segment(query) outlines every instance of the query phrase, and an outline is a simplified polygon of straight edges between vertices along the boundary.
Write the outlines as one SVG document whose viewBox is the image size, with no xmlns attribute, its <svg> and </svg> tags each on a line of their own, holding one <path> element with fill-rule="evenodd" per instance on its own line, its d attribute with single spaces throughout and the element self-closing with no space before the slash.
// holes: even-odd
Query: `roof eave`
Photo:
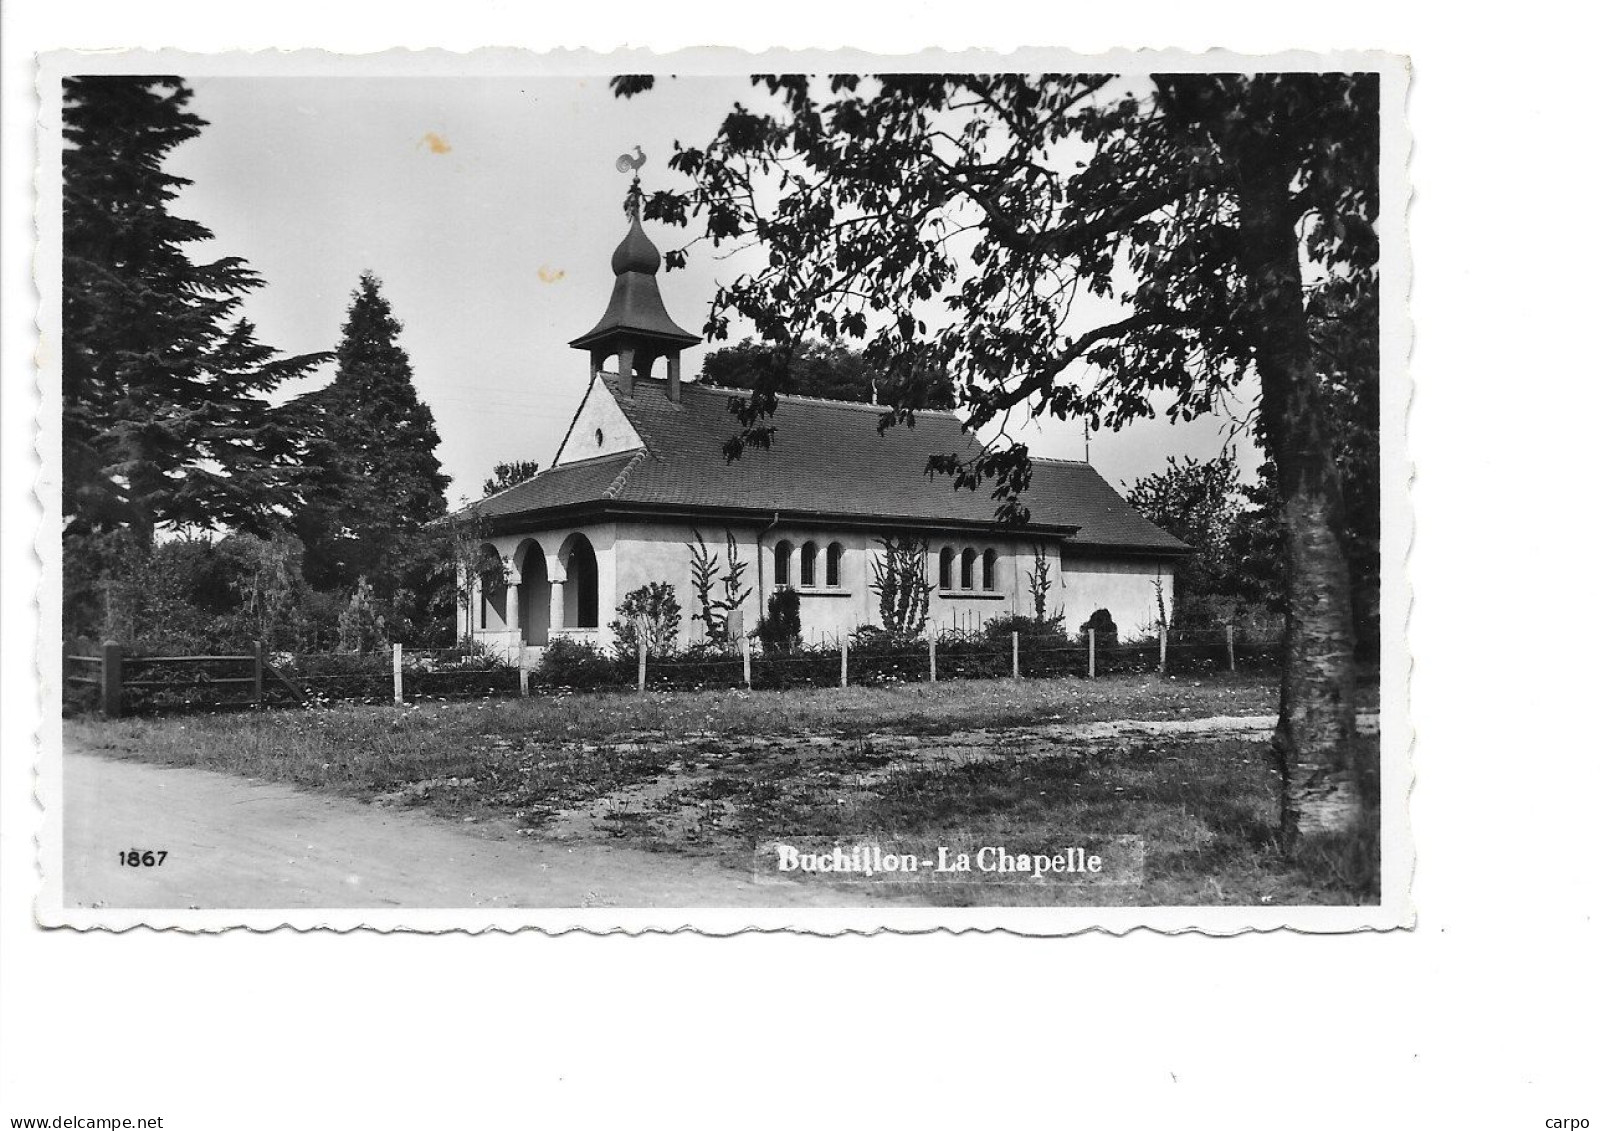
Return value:
<svg viewBox="0 0 1600 1131">
<path fill-rule="evenodd" d="M 598 499 L 552 507 L 542 507 L 491 516 L 497 526 L 559 525 L 585 517 L 647 521 L 651 519 L 713 517 L 744 523 L 766 525 L 772 522 L 775 512 L 780 521 L 791 525 L 824 524 L 850 529 L 905 529 L 933 531 L 979 531 L 993 535 L 1040 536 L 1057 537 L 1068 543 L 1081 528 L 1077 525 L 1031 523 L 1024 526 L 1009 526 L 994 522 L 954 518 L 941 519 L 916 516 L 866 516 L 844 512 L 809 510 L 723 507 L 711 505 L 642 503 L 623 500 Z M 1112 547 L 1122 552 L 1163 552 L 1160 548 Z M 1085 544 L 1091 550 L 1099 547 Z"/>
</svg>

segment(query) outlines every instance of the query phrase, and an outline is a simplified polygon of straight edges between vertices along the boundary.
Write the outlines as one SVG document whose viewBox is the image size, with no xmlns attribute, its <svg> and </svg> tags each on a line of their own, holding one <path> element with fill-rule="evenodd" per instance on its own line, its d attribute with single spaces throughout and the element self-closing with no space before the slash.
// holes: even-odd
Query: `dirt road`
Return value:
<svg viewBox="0 0 1600 1131">
<path fill-rule="evenodd" d="M 345 799 L 198 769 L 158 766 L 68 751 L 64 756 L 64 888 L 67 906 L 112 908 L 617 907 L 852 906 L 867 898 L 844 890 L 754 884 L 747 875 L 714 863 L 602 844 L 558 844 L 518 835 L 509 823 L 456 824 L 419 812 L 380 808 Z M 133 848 L 167 851 L 159 868 L 120 865 L 118 854 Z"/>
</svg>

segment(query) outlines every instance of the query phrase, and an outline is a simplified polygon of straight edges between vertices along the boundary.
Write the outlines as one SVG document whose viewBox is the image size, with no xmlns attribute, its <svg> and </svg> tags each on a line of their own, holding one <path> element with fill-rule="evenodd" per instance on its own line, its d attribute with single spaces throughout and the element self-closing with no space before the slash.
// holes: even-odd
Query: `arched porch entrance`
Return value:
<svg viewBox="0 0 1600 1131">
<path fill-rule="evenodd" d="M 535 542 L 530 540 L 519 547 L 516 555 L 519 560 L 521 581 L 519 586 L 520 638 L 524 646 L 541 647 L 548 645 L 551 613 L 551 585 L 543 549 Z"/>
<path fill-rule="evenodd" d="M 598 563 L 592 544 L 584 534 L 573 534 L 564 545 L 560 556 L 566 578 L 563 606 L 563 628 L 594 629 L 599 627 Z"/>
</svg>

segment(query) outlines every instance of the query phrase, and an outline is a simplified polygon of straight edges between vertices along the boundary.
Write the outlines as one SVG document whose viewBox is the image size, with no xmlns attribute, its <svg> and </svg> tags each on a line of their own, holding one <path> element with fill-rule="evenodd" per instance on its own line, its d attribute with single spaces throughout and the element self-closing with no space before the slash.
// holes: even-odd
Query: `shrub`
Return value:
<svg viewBox="0 0 1600 1131">
<path fill-rule="evenodd" d="M 1063 614 L 1039 619 L 1021 614 L 1013 614 L 996 618 L 986 623 L 983 628 L 983 635 L 990 641 L 1008 642 L 1012 632 L 1016 632 L 1023 640 L 1059 638 L 1064 641 L 1066 637 L 1062 627 Z"/>
<path fill-rule="evenodd" d="M 544 654 L 536 674 L 539 683 L 544 686 L 585 689 L 626 686 L 634 676 L 627 665 L 606 656 L 591 644 L 559 637 L 551 641 Z"/>
<path fill-rule="evenodd" d="M 1103 607 L 1094 611 L 1088 620 L 1080 626 L 1080 632 L 1086 633 L 1092 630 L 1096 635 L 1096 644 L 1116 645 L 1118 637 L 1118 628 L 1109 611 Z"/>
<path fill-rule="evenodd" d="M 388 645 L 385 620 L 379 611 L 367 578 L 361 576 L 339 623 L 339 638 L 341 651 L 364 653 L 381 650 Z"/>
<path fill-rule="evenodd" d="M 299 654 L 275 658 L 275 666 L 315 699 L 337 700 L 366 699 L 385 701 L 392 697 L 393 687 L 392 662 L 390 657 L 376 652 L 361 653 L 349 652 Z"/>
<path fill-rule="evenodd" d="M 611 622 L 610 627 L 615 637 L 615 650 L 618 657 L 636 657 L 639 649 L 639 622 L 643 621 L 646 638 L 644 644 L 648 656 L 668 655 L 674 651 L 681 621 L 681 608 L 672 585 L 664 582 L 653 582 L 628 593 L 618 607 L 619 618 Z"/>
<path fill-rule="evenodd" d="M 799 642 L 802 630 L 799 593 L 791 588 L 780 588 L 770 596 L 767 603 L 767 614 L 758 624 L 756 632 L 765 650 L 771 652 L 783 652 L 792 650 Z"/>
</svg>

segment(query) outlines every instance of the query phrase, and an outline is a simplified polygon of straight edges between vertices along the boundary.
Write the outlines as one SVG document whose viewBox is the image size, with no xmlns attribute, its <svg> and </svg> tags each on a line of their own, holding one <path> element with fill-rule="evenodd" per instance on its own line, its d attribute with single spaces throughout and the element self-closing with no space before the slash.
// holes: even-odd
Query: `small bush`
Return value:
<svg viewBox="0 0 1600 1131">
<path fill-rule="evenodd" d="M 653 582 L 629 592 L 618 607 L 619 618 L 609 624 L 615 638 L 615 653 L 619 658 L 636 660 L 640 644 L 638 622 L 643 620 L 646 637 L 645 645 L 648 657 L 670 655 L 675 649 L 681 621 L 681 608 L 673 586 L 665 582 Z"/>
<path fill-rule="evenodd" d="M 756 633 L 766 652 L 789 652 L 798 645 L 802 630 L 799 593 L 791 588 L 779 588 L 769 598 L 767 604 L 767 615 L 757 624 Z"/>
<path fill-rule="evenodd" d="M 1116 645 L 1118 637 L 1118 627 L 1107 609 L 1101 608 L 1094 611 L 1088 620 L 1080 626 L 1080 632 L 1086 633 L 1092 630 L 1096 633 L 1096 645 Z"/>
<path fill-rule="evenodd" d="M 543 686 L 588 689 L 626 686 L 634 678 L 629 666 L 603 654 L 591 644 L 558 637 L 549 643 L 536 674 L 538 683 Z"/>
<path fill-rule="evenodd" d="M 366 653 L 384 650 L 389 644 L 384 617 L 380 613 L 367 577 L 362 575 L 339 622 L 339 642 L 341 651 Z"/>
<path fill-rule="evenodd" d="M 1009 642 L 1010 635 L 1015 631 L 1023 641 L 1040 640 L 1068 640 L 1062 626 L 1062 613 L 1042 620 L 1017 613 L 996 618 L 986 623 L 982 630 L 984 637 L 989 641 Z"/>
</svg>

